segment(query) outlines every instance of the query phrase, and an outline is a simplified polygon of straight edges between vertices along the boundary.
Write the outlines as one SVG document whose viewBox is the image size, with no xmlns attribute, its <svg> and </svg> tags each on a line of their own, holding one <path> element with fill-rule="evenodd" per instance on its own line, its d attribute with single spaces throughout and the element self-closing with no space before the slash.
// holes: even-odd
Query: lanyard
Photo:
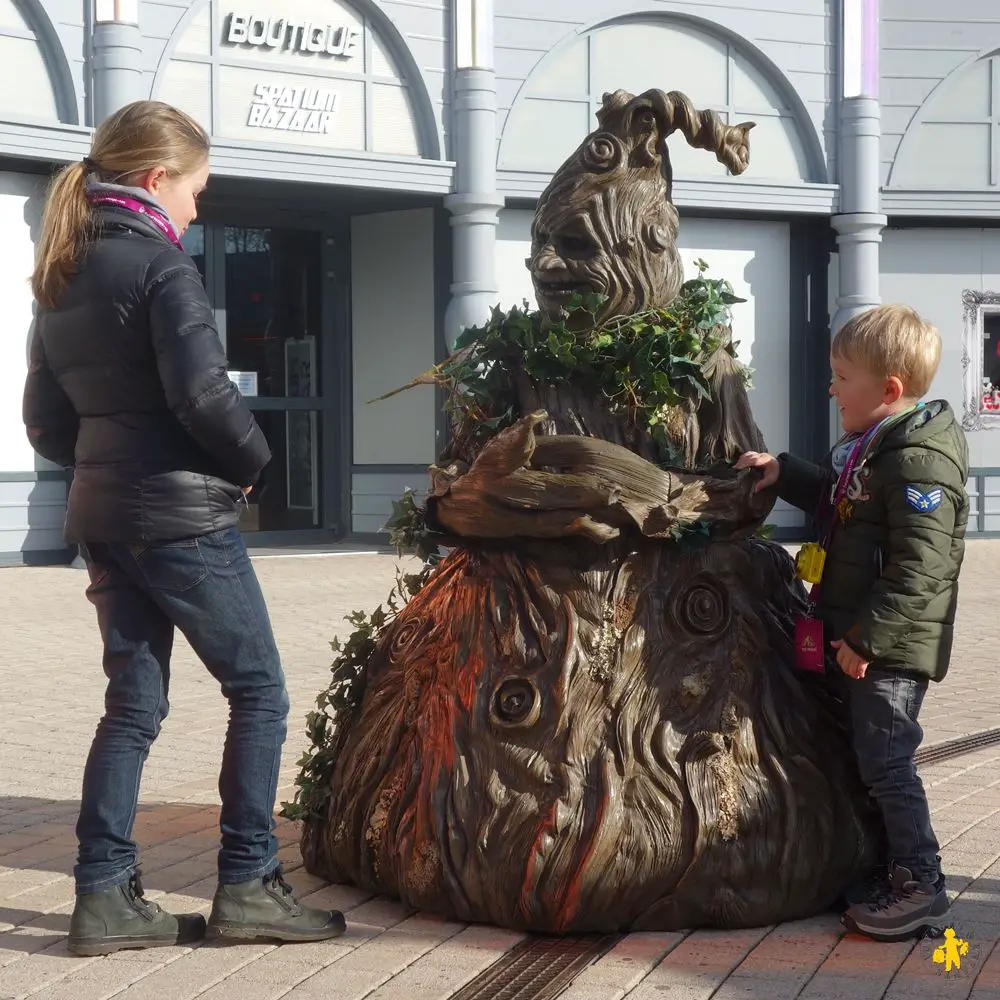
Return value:
<svg viewBox="0 0 1000 1000">
<path fill-rule="evenodd" d="M 833 497 L 829 523 L 821 546 L 823 550 L 828 550 L 839 514 L 839 509 L 848 492 L 852 476 L 858 467 L 862 465 L 876 437 L 880 431 L 889 429 L 922 404 L 918 404 L 899 413 L 886 418 L 869 428 L 855 443 L 840 474 Z M 819 582 L 812 586 L 809 596 L 810 605 L 815 606 L 818 602 L 821 586 Z"/>
<path fill-rule="evenodd" d="M 832 509 L 827 530 L 822 545 L 823 549 L 828 549 L 835 526 L 839 508 L 847 493 L 852 475 L 859 464 L 859 460 L 867 451 L 868 446 L 885 420 L 870 428 L 865 434 L 858 438 L 847 459 L 839 477 L 832 501 Z"/>
<path fill-rule="evenodd" d="M 851 477 L 858 467 L 862 465 L 877 435 L 883 430 L 888 431 L 893 426 L 915 410 L 920 408 L 923 404 L 916 404 L 899 413 L 888 416 L 867 430 L 857 441 L 852 449 L 839 477 L 832 501 L 833 511 L 823 548 L 828 546 L 840 504 L 845 498 L 850 485 Z"/>
</svg>

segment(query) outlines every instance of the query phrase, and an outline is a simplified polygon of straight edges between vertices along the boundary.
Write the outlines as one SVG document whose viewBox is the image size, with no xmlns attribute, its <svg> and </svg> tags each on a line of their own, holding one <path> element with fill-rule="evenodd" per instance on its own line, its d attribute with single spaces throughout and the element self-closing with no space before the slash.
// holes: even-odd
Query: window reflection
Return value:
<svg viewBox="0 0 1000 1000">
<path fill-rule="evenodd" d="M 994 388 L 1000 388 L 1000 314 L 985 314 L 983 318 L 984 373 Z"/>
<path fill-rule="evenodd" d="M 196 224 L 189 227 L 182 237 L 182 245 L 197 266 L 204 282 L 205 278 L 205 230 L 203 225 Z"/>
<path fill-rule="evenodd" d="M 240 526 L 244 532 L 306 530 L 319 526 L 319 424 L 317 411 L 258 411 L 254 414 L 272 450 L 272 460 L 264 470 L 259 482 L 248 498 L 249 508 L 241 517 Z"/>
<path fill-rule="evenodd" d="M 256 375 L 257 395 L 273 397 L 306 397 L 318 395 L 320 298 L 320 233 L 256 228 L 226 227 L 224 231 L 227 350 L 231 370 Z"/>
</svg>

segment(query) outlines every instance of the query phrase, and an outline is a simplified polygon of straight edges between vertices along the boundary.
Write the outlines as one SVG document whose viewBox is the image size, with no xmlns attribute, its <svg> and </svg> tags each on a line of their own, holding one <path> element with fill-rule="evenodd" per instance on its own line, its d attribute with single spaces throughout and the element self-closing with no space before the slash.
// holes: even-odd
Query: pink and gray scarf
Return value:
<svg viewBox="0 0 1000 1000">
<path fill-rule="evenodd" d="M 172 243 L 179 248 L 183 249 L 179 233 L 159 201 L 144 189 L 140 188 L 101 182 L 92 175 L 87 178 L 86 187 L 88 203 L 95 206 L 106 205 L 117 207 L 141 216 L 157 229 Z"/>
</svg>

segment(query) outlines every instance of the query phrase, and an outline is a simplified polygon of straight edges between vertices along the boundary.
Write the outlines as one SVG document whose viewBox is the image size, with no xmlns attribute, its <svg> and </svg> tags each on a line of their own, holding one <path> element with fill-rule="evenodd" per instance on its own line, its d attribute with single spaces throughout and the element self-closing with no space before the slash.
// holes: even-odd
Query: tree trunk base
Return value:
<svg viewBox="0 0 1000 1000">
<path fill-rule="evenodd" d="M 408 905 L 456 920 L 548 933 L 757 926 L 813 915 L 830 907 L 840 891 L 877 859 L 879 826 L 853 764 L 834 676 L 802 675 L 791 668 L 793 622 L 805 603 L 789 556 L 781 547 L 756 540 L 716 542 L 694 550 L 648 538 L 588 546 L 566 542 L 478 544 L 455 549 L 382 635 L 366 676 L 364 695 L 343 736 L 323 819 L 308 821 L 302 842 L 307 871 L 399 898 Z"/>
</svg>

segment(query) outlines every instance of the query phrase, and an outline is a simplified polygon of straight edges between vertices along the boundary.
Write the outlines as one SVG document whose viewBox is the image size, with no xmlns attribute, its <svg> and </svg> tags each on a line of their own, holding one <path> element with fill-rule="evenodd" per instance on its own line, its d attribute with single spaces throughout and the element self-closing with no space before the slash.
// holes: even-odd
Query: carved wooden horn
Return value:
<svg viewBox="0 0 1000 1000">
<path fill-rule="evenodd" d="M 667 92 L 653 88 L 633 100 L 636 108 L 648 107 L 652 109 L 663 131 L 663 140 L 675 131 L 681 130 L 689 145 L 715 153 L 717 159 L 734 175 L 742 174 L 749 164 L 749 132 L 756 124 L 752 122 L 746 122 L 733 126 L 726 125 L 712 110 L 697 110 L 685 94 L 675 91 Z"/>
</svg>

